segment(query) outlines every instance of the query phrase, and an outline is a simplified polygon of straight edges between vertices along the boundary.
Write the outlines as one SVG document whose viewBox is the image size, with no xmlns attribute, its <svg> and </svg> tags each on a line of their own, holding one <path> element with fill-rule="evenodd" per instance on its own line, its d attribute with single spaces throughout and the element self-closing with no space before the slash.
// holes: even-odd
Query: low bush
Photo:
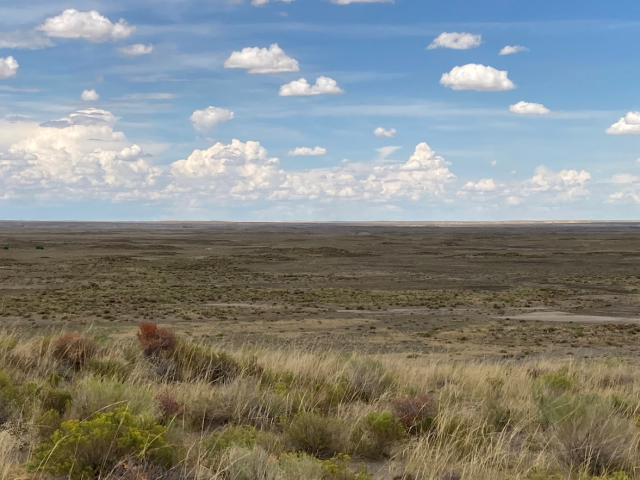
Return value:
<svg viewBox="0 0 640 480">
<path fill-rule="evenodd" d="M 61 335 L 53 342 L 52 355 L 57 359 L 68 363 L 76 367 L 81 367 L 88 360 L 93 357 L 96 353 L 98 346 L 94 340 L 79 333 L 66 333 Z"/>
<path fill-rule="evenodd" d="M 44 411 L 54 410 L 60 415 L 64 415 L 72 401 L 72 395 L 68 390 L 56 389 L 47 389 L 41 394 L 42 398 L 42 407 Z"/>
<path fill-rule="evenodd" d="M 93 376 L 87 376 L 76 383 L 72 392 L 73 398 L 71 413 L 73 418 L 86 419 L 96 412 L 106 412 L 125 407 L 134 414 L 145 414 L 152 417 L 159 415 L 154 393 L 147 387 L 125 383 L 110 379 L 105 379 Z"/>
<path fill-rule="evenodd" d="M 636 471 L 640 465 L 637 454 L 640 444 L 638 433 L 632 426 L 629 419 L 618 416 L 608 403 L 593 395 L 563 396 L 565 403 L 562 407 L 562 415 L 556 415 L 556 420 L 549 428 L 549 433 L 554 449 L 562 461 L 572 469 L 585 471 L 592 475 L 610 475 L 617 471 Z"/>
<path fill-rule="evenodd" d="M 349 468 L 351 463 L 351 458 L 347 455 L 341 454 L 331 459 L 324 461 L 322 465 L 324 471 L 323 480 L 372 480 L 373 477 L 368 472 L 364 464 L 360 465 L 357 471 L 353 471 Z"/>
<path fill-rule="evenodd" d="M 340 419 L 336 417 L 329 417 L 318 414 L 314 412 L 300 412 L 291 421 L 286 424 L 285 429 L 294 449 L 318 456 L 330 457 L 343 451 L 345 444 L 345 437 L 344 426 Z"/>
<path fill-rule="evenodd" d="M 261 448 L 250 449 L 236 446 L 231 448 L 226 451 L 221 466 L 224 472 L 224 476 L 225 480 L 281 480 L 281 470 L 278 465 L 277 460 L 271 457 Z"/>
<path fill-rule="evenodd" d="M 152 356 L 162 354 L 169 357 L 174 351 L 177 345 L 177 340 L 175 334 L 167 328 L 161 327 L 154 323 L 148 322 L 142 322 L 139 326 L 139 330 L 137 333 L 138 340 L 145 356 Z"/>
<path fill-rule="evenodd" d="M 391 447 L 405 437 L 405 427 L 391 412 L 372 412 L 366 416 L 358 427 L 354 432 L 354 442 L 357 446 L 356 449 L 360 454 L 373 459 L 383 458 L 389 456 Z"/>
<path fill-rule="evenodd" d="M 246 426 L 233 426 L 220 431 L 214 432 L 209 438 L 204 441 L 205 448 L 209 455 L 217 455 L 226 450 L 234 446 L 248 448 L 255 446 L 257 437 L 257 433 L 255 427 L 244 425 Z"/>
<path fill-rule="evenodd" d="M 184 406 L 180 403 L 172 396 L 166 392 L 156 395 L 156 401 L 161 414 L 164 419 L 170 419 L 184 412 Z"/>
<path fill-rule="evenodd" d="M 392 403 L 394 414 L 410 433 L 419 435 L 430 430 L 434 423 L 438 412 L 438 406 L 437 402 L 431 395 L 421 394 L 415 397 L 402 397 L 394 399 Z"/>
<path fill-rule="evenodd" d="M 393 377 L 386 371 L 382 363 L 371 358 L 365 357 L 353 357 L 348 361 L 344 376 L 347 381 L 349 386 L 348 395 L 351 400 L 361 400 L 367 402 L 372 401 L 380 397 L 392 387 L 394 383 Z"/>
<path fill-rule="evenodd" d="M 63 422 L 58 430 L 49 439 L 38 446 L 30 466 L 32 471 L 64 476 L 73 480 L 86 480 L 110 471 L 117 465 L 129 459 L 152 463 L 167 468 L 172 465 L 172 450 L 165 440 L 166 429 L 155 423 L 133 415 L 125 409 L 119 409 L 113 412 L 96 414 L 87 420 L 79 421 L 75 420 Z"/>
<path fill-rule="evenodd" d="M 224 352 L 217 352 L 203 345 L 189 344 L 185 342 L 179 342 L 173 353 L 172 357 L 174 360 L 181 380 L 186 381 L 194 381 L 201 380 L 213 383 L 221 382 L 230 380 L 238 376 L 241 371 L 241 364 Z"/>
<path fill-rule="evenodd" d="M 309 480 L 325 480 L 325 475 L 326 471 L 321 461 L 310 455 L 303 453 L 290 453 L 280 456 L 280 467 L 283 472 L 285 480 L 296 480 L 300 479 Z"/>
<path fill-rule="evenodd" d="M 126 381 L 134 368 L 131 364 L 113 360 L 103 360 L 92 358 L 86 362 L 85 368 L 95 375 L 106 378 L 115 379 L 121 381 Z"/>
</svg>

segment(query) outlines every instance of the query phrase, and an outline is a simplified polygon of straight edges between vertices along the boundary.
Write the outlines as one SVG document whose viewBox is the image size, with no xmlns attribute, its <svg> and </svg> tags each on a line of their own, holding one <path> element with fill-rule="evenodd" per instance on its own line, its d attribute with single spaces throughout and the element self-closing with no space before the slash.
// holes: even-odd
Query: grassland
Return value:
<svg viewBox="0 0 640 480">
<path fill-rule="evenodd" d="M 640 387 L 638 355 L 640 332 L 640 241 L 636 224 L 453 226 L 149 224 L 0 224 L 0 271 L 0 479 L 63 478 L 140 479 L 327 480 L 640 479 Z"/>
</svg>

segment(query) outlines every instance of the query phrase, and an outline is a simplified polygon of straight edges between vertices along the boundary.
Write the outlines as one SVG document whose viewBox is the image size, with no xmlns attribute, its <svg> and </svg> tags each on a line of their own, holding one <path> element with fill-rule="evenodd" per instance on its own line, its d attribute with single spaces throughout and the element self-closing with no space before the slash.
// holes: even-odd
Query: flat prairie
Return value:
<svg viewBox="0 0 640 480">
<path fill-rule="evenodd" d="M 0 222 L 0 320 L 6 329 L 26 330 L 41 335 L 81 329 L 115 337 L 133 336 L 141 320 L 169 326 L 182 336 L 200 341 L 206 339 L 228 346 L 289 347 L 385 354 L 402 358 L 437 357 L 497 359 L 553 358 L 638 357 L 640 333 L 640 223 L 494 223 L 330 224 L 316 223 L 254 224 L 201 222 L 129 223 Z"/>
</svg>

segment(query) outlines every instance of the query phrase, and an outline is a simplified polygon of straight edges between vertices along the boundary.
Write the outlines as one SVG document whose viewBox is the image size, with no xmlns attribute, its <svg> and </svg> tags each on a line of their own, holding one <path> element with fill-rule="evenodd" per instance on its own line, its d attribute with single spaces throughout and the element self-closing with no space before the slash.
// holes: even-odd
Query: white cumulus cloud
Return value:
<svg viewBox="0 0 640 480">
<path fill-rule="evenodd" d="M 95 101 L 99 100 L 100 96 L 96 91 L 96 90 L 91 89 L 93 90 L 84 90 L 81 95 L 81 99 L 84 101 Z"/>
<path fill-rule="evenodd" d="M 529 48 L 522 46 L 517 45 L 515 46 L 504 46 L 498 54 L 503 56 L 506 55 L 517 54 L 516 53 L 529 51 Z"/>
<path fill-rule="evenodd" d="M 570 201 L 589 195 L 586 185 L 591 179 L 591 174 L 584 170 L 568 170 L 554 171 L 540 164 L 535 170 L 533 177 L 524 182 L 521 188 L 519 196 L 528 196 L 537 193 L 543 193 L 550 194 L 553 201 Z"/>
<path fill-rule="evenodd" d="M 486 192 L 494 192 L 499 187 L 493 179 L 482 179 L 477 182 L 470 181 L 465 184 L 462 188 L 463 191 L 477 192 L 481 193 Z"/>
<path fill-rule="evenodd" d="M 429 49 L 446 48 L 460 50 L 464 50 L 480 46 L 482 39 L 481 35 L 476 35 L 464 32 L 460 33 L 455 32 L 447 33 L 446 32 L 441 34 L 436 38 L 433 41 L 427 48 Z"/>
<path fill-rule="evenodd" d="M 628 112 L 626 116 L 619 119 L 619 121 L 609 127 L 606 131 L 607 134 L 612 135 L 640 135 L 640 111 L 631 111 L 633 112 Z"/>
<path fill-rule="evenodd" d="M 45 23 L 36 28 L 48 36 L 56 38 L 83 38 L 91 42 L 101 43 L 102 42 L 119 40 L 127 38 L 136 31 L 136 27 L 128 24 L 124 19 L 120 19 L 117 23 L 113 23 L 107 18 L 103 16 L 98 12 L 94 10 L 86 12 L 81 12 L 75 9 L 67 9 L 60 15 L 46 19 Z"/>
<path fill-rule="evenodd" d="M 313 148 L 309 147 L 298 147 L 288 152 L 288 156 L 319 156 L 327 154 L 327 149 L 322 147 L 317 146 Z"/>
<path fill-rule="evenodd" d="M 349 199 L 381 202 L 405 198 L 417 201 L 426 196 L 438 197 L 443 195 L 447 185 L 457 178 L 448 170 L 449 163 L 441 157 L 436 155 L 426 143 L 421 143 L 416 148 L 413 154 L 406 163 L 380 166 L 373 166 L 365 164 L 343 166 L 330 169 L 315 169 L 299 172 L 286 173 L 286 180 L 270 195 L 272 199 L 342 200 Z"/>
<path fill-rule="evenodd" d="M 122 200 L 128 198 L 153 198 L 157 196 L 157 182 L 162 171 L 147 162 L 139 145 L 128 143 L 123 133 L 112 129 L 115 118 L 110 112 L 89 109 L 70 114 L 65 126 L 44 124 L 36 129 L 30 136 L 13 144 L 7 154 L 0 156 L 0 190 L 5 198 L 26 198 L 33 199 L 54 198 Z M 76 123 L 70 119 L 86 118 L 92 116 L 110 121 L 81 122 Z"/>
<path fill-rule="evenodd" d="M 296 60 L 286 55 L 284 51 L 277 44 L 273 44 L 269 48 L 249 47 L 245 48 L 240 51 L 234 51 L 224 64 L 224 68 L 240 68 L 247 69 L 248 73 L 255 74 L 259 74 L 289 72 L 295 72 L 299 71 L 299 65 Z"/>
<path fill-rule="evenodd" d="M 219 123 L 226 122 L 234 118 L 234 113 L 226 109 L 211 106 L 203 110 L 198 110 L 194 111 L 190 119 L 195 130 L 196 130 L 202 133 L 206 133 L 216 128 Z"/>
<path fill-rule="evenodd" d="M 377 127 L 374 131 L 374 135 L 378 138 L 395 138 L 397 134 L 397 130 L 394 128 L 386 129 L 383 127 Z"/>
<path fill-rule="evenodd" d="M 467 65 L 454 67 L 451 72 L 443 74 L 440 83 L 444 86 L 456 90 L 496 91 L 502 91 L 514 89 L 515 85 L 508 77 L 508 71 L 500 71 L 492 67 L 478 64 L 469 64 Z"/>
<path fill-rule="evenodd" d="M 310 85 L 306 79 L 302 78 L 280 87 L 279 96 L 306 96 L 328 94 L 341 94 L 345 92 L 338 85 L 337 81 L 328 77 L 321 76 L 316 81 L 315 85 Z"/>
<path fill-rule="evenodd" d="M 19 69 L 19 65 L 17 61 L 11 56 L 4 58 L 0 58 L 0 79 L 5 79 L 13 77 L 17 75 Z"/>
<path fill-rule="evenodd" d="M 543 105 L 538 103 L 530 103 L 521 101 L 509 107 L 510 112 L 523 115 L 546 115 L 552 112 Z"/>
<path fill-rule="evenodd" d="M 268 158 L 266 149 L 257 142 L 249 141 L 245 143 L 234 139 L 231 144 L 217 143 L 207 150 L 194 150 L 188 158 L 174 162 L 171 167 L 172 182 L 165 192 L 170 195 L 189 196 L 206 195 L 210 198 L 224 200 L 229 199 L 254 200 L 267 197 L 282 181 L 282 173 L 279 168 L 279 160 L 275 158 Z"/>
<path fill-rule="evenodd" d="M 132 44 L 119 49 L 123 54 L 131 56 L 136 56 L 147 55 L 152 53 L 154 49 L 153 45 L 149 44 L 150 45 L 140 44 Z"/>
</svg>

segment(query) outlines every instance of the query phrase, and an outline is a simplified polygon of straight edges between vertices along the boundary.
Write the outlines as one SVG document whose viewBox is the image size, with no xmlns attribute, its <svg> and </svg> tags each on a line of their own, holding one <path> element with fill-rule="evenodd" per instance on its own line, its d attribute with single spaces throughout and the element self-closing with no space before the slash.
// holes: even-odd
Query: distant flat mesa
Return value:
<svg viewBox="0 0 640 480">
<path fill-rule="evenodd" d="M 541 311 L 522 314 L 516 316 L 502 317 L 503 319 L 520 320 L 548 322 L 571 323 L 595 324 L 616 323 L 620 323 L 624 324 L 633 323 L 640 323 L 640 318 L 618 317 L 583 315 L 579 315 L 557 311 Z"/>
</svg>

